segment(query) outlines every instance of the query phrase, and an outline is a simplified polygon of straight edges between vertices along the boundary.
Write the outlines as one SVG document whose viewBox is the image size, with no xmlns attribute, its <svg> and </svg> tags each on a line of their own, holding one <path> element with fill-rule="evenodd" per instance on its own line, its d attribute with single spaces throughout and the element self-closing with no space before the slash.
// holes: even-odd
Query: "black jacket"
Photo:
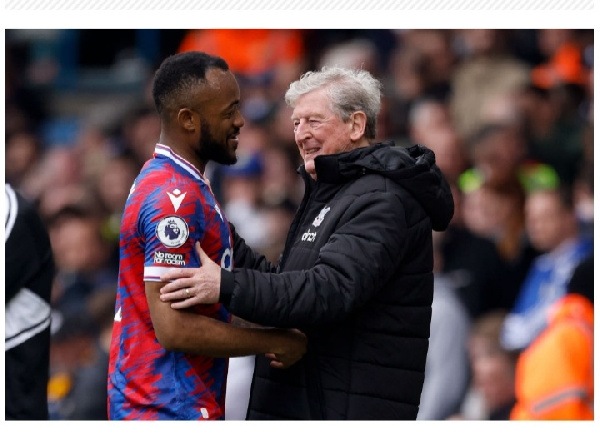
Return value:
<svg viewBox="0 0 600 433">
<path fill-rule="evenodd" d="M 235 315 L 247 320 L 269 326 L 299 328 L 307 334 L 309 341 L 306 356 L 291 368 L 284 370 L 270 368 L 266 359 L 258 355 L 251 390 L 248 419 L 415 419 L 418 411 L 427 354 L 433 292 L 432 229 L 445 230 L 455 210 L 449 186 L 434 163 L 434 153 L 420 145 L 407 150 L 387 142 L 336 155 L 319 156 L 315 159 L 318 181 L 314 181 L 300 168 L 306 184 L 305 195 L 290 228 L 285 247 L 277 267 L 272 266 L 246 246 L 243 240 L 234 234 L 234 271 L 222 273 L 221 299 Z"/>
<path fill-rule="evenodd" d="M 5 273 L 5 420 L 45 420 L 49 419 L 47 393 L 49 374 L 50 344 L 50 308 L 51 289 L 55 268 L 54 260 L 47 230 L 35 207 L 8 184 L 5 184 L 5 204 L 6 208 L 5 229 Z"/>
</svg>

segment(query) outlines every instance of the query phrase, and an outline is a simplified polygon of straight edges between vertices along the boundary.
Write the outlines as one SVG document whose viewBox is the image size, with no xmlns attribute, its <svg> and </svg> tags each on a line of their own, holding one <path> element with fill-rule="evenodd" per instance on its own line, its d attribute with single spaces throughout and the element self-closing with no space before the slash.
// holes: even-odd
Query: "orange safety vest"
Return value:
<svg viewBox="0 0 600 433">
<path fill-rule="evenodd" d="M 550 312 L 549 325 L 542 333 L 519 357 L 516 368 L 516 394 L 517 402 L 511 413 L 510 420 L 593 420 L 594 379 L 593 374 L 593 305 L 589 300 L 578 294 L 568 294 L 556 303 Z"/>
</svg>

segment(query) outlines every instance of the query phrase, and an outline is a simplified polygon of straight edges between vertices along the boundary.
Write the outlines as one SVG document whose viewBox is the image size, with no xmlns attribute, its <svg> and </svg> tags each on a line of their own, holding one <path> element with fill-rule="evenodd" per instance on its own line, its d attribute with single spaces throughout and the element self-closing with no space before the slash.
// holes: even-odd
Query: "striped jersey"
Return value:
<svg viewBox="0 0 600 433">
<path fill-rule="evenodd" d="M 224 419 L 225 390 L 228 359 L 194 355 L 164 349 L 156 338 L 145 293 L 145 281 L 159 282 L 161 274 L 170 268 L 200 267 L 200 262 L 194 247 L 196 240 L 200 241 L 202 248 L 215 262 L 228 269 L 232 268 L 232 241 L 228 222 L 222 214 L 213 193 L 202 175 L 194 166 L 165 145 L 157 144 L 152 158 L 146 162 L 131 188 L 122 217 L 120 235 L 120 262 L 108 378 L 108 401 L 109 419 L 183 420 L 200 419 Z M 211 317 L 224 322 L 230 322 L 230 313 L 219 303 L 194 307 L 194 313 Z"/>
</svg>

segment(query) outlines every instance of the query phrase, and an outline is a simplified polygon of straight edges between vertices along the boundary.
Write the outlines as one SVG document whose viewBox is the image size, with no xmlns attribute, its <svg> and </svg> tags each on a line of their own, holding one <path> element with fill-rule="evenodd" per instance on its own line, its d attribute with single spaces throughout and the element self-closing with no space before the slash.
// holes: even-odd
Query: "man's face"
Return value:
<svg viewBox="0 0 600 433">
<path fill-rule="evenodd" d="M 306 171 L 316 180 L 316 175 L 314 159 L 317 155 L 337 154 L 351 149 L 351 126 L 349 122 L 343 122 L 330 108 L 330 101 L 324 89 L 319 89 L 302 96 L 297 100 L 291 117 L 294 125 L 295 141 L 303 159 Z"/>
<path fill-rule="evenodd" d="M 542 251 L 549 251 L 557 247 L 566 237 L 565 233 L 569 223 L 569 212 L 562 207 L 559 198 L 551 192 L 540 191 L 542 192 L 533 193 L 527 200 L 526 207 L 526 226 L 528 235 L 533 246 Z"/>
<path fill-rule="evenodd" d="M 239 143 L 238 138 L 240 130 L 244 124 L 244 120 L 239 109 L 240 97 L 240 91 L 236 79 L 230 71 L 223 71 L 219 69 L 213 69 L 207 72 L 208 85 L 202 98 L 201 108 L 198 112 L 200 116 L 200 134 L 197 147 L 195 151 L 199 158 L 205 161 L 211 160 L 221 164 L 231 165 L 237 161 L 236 151 Z"/>
</svg>

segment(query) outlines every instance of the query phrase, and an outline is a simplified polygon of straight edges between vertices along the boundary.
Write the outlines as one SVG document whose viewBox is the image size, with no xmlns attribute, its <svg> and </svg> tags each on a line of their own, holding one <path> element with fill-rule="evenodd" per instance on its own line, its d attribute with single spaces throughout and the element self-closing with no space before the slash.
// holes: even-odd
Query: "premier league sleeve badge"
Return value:
<svg viewBox="0 0 600 433">
<path fill-rule="evenodd" d="M 183 245 L 186 241 L 188 239 L 189 233 L 188 225 L 184 219 L 176 215 L 172 215 L 162 219 L 158 224 L 156 228 L 156 234 L 161 243 L 168 248 L 177 248 Z"/>
</svg>

